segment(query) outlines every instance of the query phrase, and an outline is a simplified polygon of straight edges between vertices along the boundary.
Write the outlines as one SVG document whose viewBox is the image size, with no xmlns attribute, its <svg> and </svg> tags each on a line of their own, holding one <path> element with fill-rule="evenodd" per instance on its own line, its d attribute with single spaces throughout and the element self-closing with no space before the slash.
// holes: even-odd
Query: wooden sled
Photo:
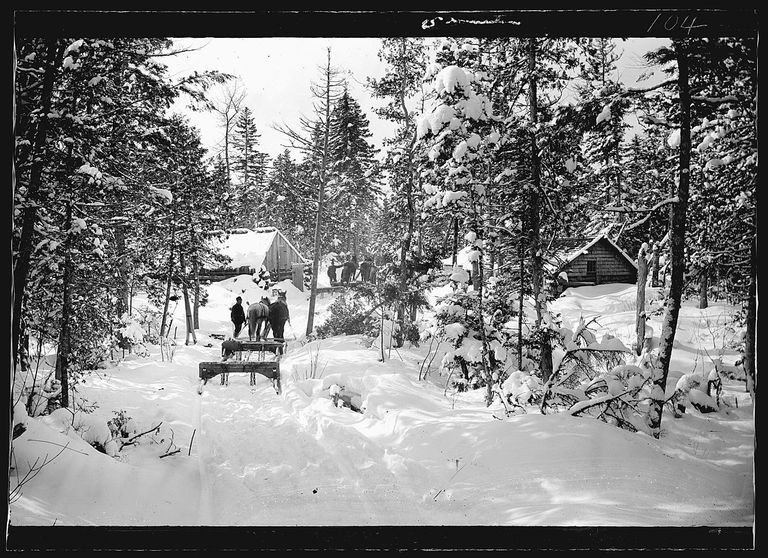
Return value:
<svg viewBox="0 0 768 558">
<path fill-rule="evenodd" d="M 252 341 L 248 340 L 238 340 L 239 347 L 238 348 L 240 352 L 245 352 L 272 353 L 278 355 L 284 354 L 286 349 L 286 343 L 277 341 L 255 340 Z"/>
<path fill-rule="evenodd" d="M 221 385 L 227 385 L 229 373 L 248 373 L 250 377 L 250 385 L 255 385 L 256 379 L 256 374 L 260 374 L 272 380 L 277 394 L 281 393 L 279 360 L 286 350 L 286 345 L 285 341 L 247 340 L 227 340 L 222 345 L 222 356 L 225 360 L 218 362 L 207 362 L 199 363 L 199 375 L 201 382 L 198 389 L 198 393 L 202 394 L 202 386 L 207 384 L 208 379 L 221 374 Z M 267 353 L 275 356 L 270 360 L 266 360 Z M 255 354 L 255 360 L 251 360 L 251 354 Z M 223 350 L 226 345 L 228 351 Z"/>
<path fill-rule="evenodd" d="M 255 385 L 256 379 L 256 374 L 260 374 L 272 380 L 272 382 L 277 394 L 281 394 L 280 370 L 279 361 L 231 361 L 227 362 L 203 362 L 199 363 L 199 377 L 201 381 L 198 391 L 202 395 L 202 386 L 207 384 L 208 380 L 220 374 L 241 373 L 246 373 L 250 374 L 250 385 Z"/>
</svg>

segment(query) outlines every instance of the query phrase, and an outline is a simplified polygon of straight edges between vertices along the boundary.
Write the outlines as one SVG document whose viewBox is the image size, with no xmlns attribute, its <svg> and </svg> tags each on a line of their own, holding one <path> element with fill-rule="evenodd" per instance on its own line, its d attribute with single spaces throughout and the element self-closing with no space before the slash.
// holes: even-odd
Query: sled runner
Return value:
<svg viewBox="0 0 768 558">
<path fill-rule="evenodd" d="M 280 371 L 280 358 L 285 351 L 285 343 L 273 341 L 239 341 L 229 340 L 226 347 L 222 343 L 222 351 L 223 361 L 199 362 L 199 376 L 201 383 L 198 389 L 198 393 L 202 394 L 202 387 L 210 379 L 220 374 L 222 385 L 228 384 L 228 373 L 248 373 L 250 377 L 250 385 L 255 385 L 256 373 L 271 379 L 277 394 L 281 394 Z M 267 360 L 267 354 L 274 355 L 271 360 Z M 255 360 L 251 360 L 252 355 L 255 355 Z"/>
</svg>

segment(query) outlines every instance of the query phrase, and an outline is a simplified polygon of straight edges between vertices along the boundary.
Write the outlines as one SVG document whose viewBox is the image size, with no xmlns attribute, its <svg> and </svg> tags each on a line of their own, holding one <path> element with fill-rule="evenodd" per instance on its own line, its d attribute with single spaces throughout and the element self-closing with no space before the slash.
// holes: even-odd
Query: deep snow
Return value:
<svg viewBox="0 0 768 558">
<path fill-rule="evenodd" d="M 625 431 L 589 418 L 530 413 L 503 418 L 499 402 L 486 409 L 481 391 L 455 394 L 444 388 L 445 379 L 433 370 L 425 382 L 416 378 L 427 347 L 392 350 L 390 359 L 381 363 L 377 346 L 368 347 L 361 336 L 344 336 L 302 344 L 307 315 L 307 296 L 286 283 L 292 325 L 287 327 L 289 349 L 282 361 L 282 395 L 277 395 L 269 380 L 257 375 L 257 386 L 249 387 L 246 375 L 231 375 L 228 387 L 213 378 L 198 396 L 198 361 L 219 359 L 221 341 L 209 335 L 231 333 L 228 308 L 238 294 L 251 302 L 264 294 L 246 275 L 211 285 L 208 305 L 201 309 L 197 345 L 184 346 L 181 329 L 173 362 L 161 362 L 157 346 L 148 357 L 129 356 L 116 367 L 93 372 L 77 396 L 98 405 L 92 417 L 112 418 L 114 411 L 125 410 L 142 432 L 162 423 L 156 434 L 143 436 L 139 445 L 126 447 L 114 458 L 100 453 L 52 416 L 27 419 L 28 430 L 15 441 L 11 489 L 37 459 L 56 458 L 20 489 L 9 509 L 11 525 L 236 525 L 241 526 L 356 525 L 752 526 L 753 522 L 754 407 L 742 381 L 728 381 L 725 388 L 730 407 L 706 415 L 691 409 L 678 420 L 665 412 L 660 440 Z M 566 324 L 599 315 L 599 326 L 629 344 L 633 336 L 634 285 L 610 285 L 567 290 L 552 306 Z M 708 367 L 704 346 L 732 362 L 737 353 L 723 348 L 727 330 L 718 327 L 733 308 L 718 303 L 703 311 L 687 303 L 681 313 L 670 383 L 681 374 Z M 329 394 L 342 388 L 364 407 L 362 413 L 334 406 Z M 319 324 L 331 299 L 327 295 L 318 300 Z M 174 323 L 184 323 L 181 304 Z M 650 324 L 657 333 L 661 324 L 654 319 Z M 315 358 L 318 377 L 311 378 Z"/>
</svg>

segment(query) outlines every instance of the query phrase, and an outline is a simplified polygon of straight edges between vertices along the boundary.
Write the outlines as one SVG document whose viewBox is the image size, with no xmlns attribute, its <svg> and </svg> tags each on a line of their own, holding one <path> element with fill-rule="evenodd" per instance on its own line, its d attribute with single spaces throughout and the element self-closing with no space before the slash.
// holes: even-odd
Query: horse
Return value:
<svg viewBox="0 0 768 558">
<path fill-rule="evenodd" d="M 268 323 L 269 313 L 269 298 L 263 297 L 260 302 L 249 305 L 247 313 L 248 321 L 248 330 L 249 340 L 259 339 L 262 331 L 262 326 L 265 326 L 264 334 L 266 334 L 266 324 Z"/>
<path fill-rule="evenodd" d="M 344 263 L 342 268 L 341 279 L 342 284 L 349 285 L 350 280 L 354 280 L 357 270 L 357 263 L 353 261 L 349 261 Z"/>
</svg>

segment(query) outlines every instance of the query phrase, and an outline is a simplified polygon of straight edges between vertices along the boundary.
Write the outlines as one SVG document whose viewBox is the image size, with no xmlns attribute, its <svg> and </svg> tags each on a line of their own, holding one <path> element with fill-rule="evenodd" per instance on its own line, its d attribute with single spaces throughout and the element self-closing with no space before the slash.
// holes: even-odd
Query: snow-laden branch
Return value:
<svg viewBox="0 0 768 558">
<path fill-rule="evenodd" d="M 637 119 L 643 124 L 654 125 L 659 125 L 664 126 L 670 128 L 676 128 L 678 125 L 671 123 L 664 119 L 659 118 L 649 114 L 645 114 L 640 118 Z"/>
<path fill-rule="evenodd" d="M 677 78 L 673 78 L 661 82 L 655 85 L 647 87 L 639 88 L 627 88 L 624 94 L 630 95 L 633 94 L 641 94 L 649 92 L 669 85 L 675 85 L 677 82 Z"/>
<path fill-rule="evenodd" d="M 719 97 L 693 96 L 691 98 L 692 101 L 702 102 L 712 104 L 719 104 L 731 102 L 739 102 L 739 100 L 736 96 L 730 95 L 729 96 Z"/>
<path fill-rule="evenodd" d="M 652 215 L 654 211 L 665 205 L 679 202 L 679 199 L 676 195 L 675 197 L 669 198 L 658 203 L 647 211 L 648 213 L 644 218 L 628 226 L 627 225 L 627 230 L 631 230 L 639 226 L 648 220 Z"/>
<path fill-rule="evenodd" d="M 676 203 L 679 201 L 677 197 L 673 197 L 662 201 L 650 208 L 641 207 L 639 208 L 635 208 L 620 206 L 605 206 L 604 211 L 620 213 L 640 213 L 651 212 L 655 211 L 664 205 L 672 203 Z"/>
<path fill-rule="evenodd" d="M 568 410 L 568 414 L 573 416 L 590 408 L 604 404 L 614 400 L 619 399 L 632 392 L 634 389 L 629 389 L 615 395 L 607 394 L 603 396 L 593 398 L 577 402 Z"/>
</svg>

